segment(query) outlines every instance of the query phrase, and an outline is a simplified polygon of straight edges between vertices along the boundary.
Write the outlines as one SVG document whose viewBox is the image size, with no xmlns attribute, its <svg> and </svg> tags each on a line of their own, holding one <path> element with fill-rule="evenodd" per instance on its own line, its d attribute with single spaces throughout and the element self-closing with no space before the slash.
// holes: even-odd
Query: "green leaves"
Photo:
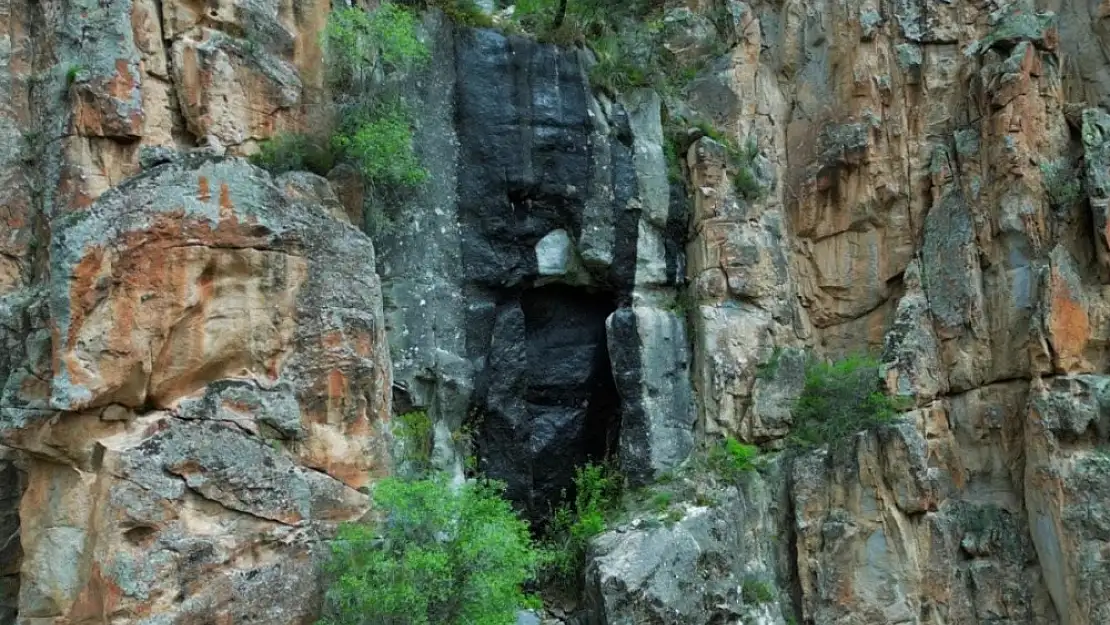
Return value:
<svg viewBox="0 0 1110 625">
<path fill-rule="evenodd" d="M 610 513 L 619 506 L 624 481 L 620 474 L 604 465 L 587 464 L 576 469 L 575 480 L 575 496 L 572 508 L 565 504 L 556 509 L 549 526 L 545 543 L 545 559 L 542 577 L 566 589 L 575 590 L 581 585 L 587 547 L 590 539 L 607 530 Z"/>
<path fill-rule="evenodd" d="M 468 482 L 455 490 L 442 475 L 410 482 L 392 478 L 380 481 L 374 492 L 374 503 L 382 518 L 378 523 L 343 525 L 332 545 L 332 553 L 326 569 L 332 580 L 326 595 L 325 616 L 318 625 L 398 624 L 403 625 L 503 625 L 514 621 L 516 610 L 532 601 L 522 592 L 522 585 L 534 576 L 538 557 L 527 527 L 501 495 L 503 485 L 489 481 Z"/>
<path fill-rule="evenodd" d="M 354 111 L 349 113 L 338 131 L 332 138 L 333 149 L 344 160 L 357 167 L 373 186 L 416 187 L 427 178 L 427 174 L 413 148 L 413 133 L 407 114 L 399 104 L 386 107 L 376 107 L 372 110 Z"/>
<path fill-rule="evenodd" d="M 868 429 L 889 421 L 904 408 L 900 399 L 886 395 L 883 391 L 877 363 L 874 359 L 862 357 L 851 357 L 832 363 L 812 362 L 807 369 L 805 387 L 794 407 L 791 441 L 800 447 L 812 447 L 840 440 L 857 432 Z"/>
<path fill-rule="evenodd" d="M 338 87 L 348 87 L 369 77 L 380 61 L 385 72 L 404 72 L 420 66 L 430 58 L 429 50 L 417 35 L 417 19 L 412 12 L 389 2 L 383 2 L 376 10 L 369 12 L 356 6 L 331 12 L 324 32 L 322 44 L 328 61 L 330 83 Z"/>
<path fill-rule="evenodd" d="M 733 438 L 729 437 L 711 449 L 708 458 L 708 464 L 710 469 L 727 480 L 734 482 L 738 481 L 744 473 L 755 470 L 757 460 L 759 456 L 759 448 L 753 445 L 744 444 Z"/>
</svg>

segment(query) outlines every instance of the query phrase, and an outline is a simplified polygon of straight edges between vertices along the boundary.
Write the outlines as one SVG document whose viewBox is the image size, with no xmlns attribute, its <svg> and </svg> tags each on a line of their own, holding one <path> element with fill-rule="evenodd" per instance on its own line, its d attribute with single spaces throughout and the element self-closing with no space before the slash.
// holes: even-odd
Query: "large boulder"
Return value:
<svg viewBox="0 0 1110 625">
<path fill-rule="evenodd" d="M 390 372 L 372 244 L 362 233 L 328 215 L 327 197 L 313 197 L 310 185 L 278 185 L 264 172 L 239 160 L 213 161 L 190 158 L 154 169 L 106 193 L 86 211 L 53 222 L 50 280 L 41 289 L 3 307 L 2 337 L 18 329 L 18 364 L 0 369 L 6 376 L 0 436 L 26 457 L 27 487 L 21 502 L 23 561 L 18 613 L 25 622 L 78 623 L 94 619 L 155 624 L 214 622 L 290 625 L 310 620 L 318 603 L 320 541 L 337 521 L 358 519 L 368 507 L 362 488 L 389 466 L 383 428 L 390 411 Z"/>
</svg>

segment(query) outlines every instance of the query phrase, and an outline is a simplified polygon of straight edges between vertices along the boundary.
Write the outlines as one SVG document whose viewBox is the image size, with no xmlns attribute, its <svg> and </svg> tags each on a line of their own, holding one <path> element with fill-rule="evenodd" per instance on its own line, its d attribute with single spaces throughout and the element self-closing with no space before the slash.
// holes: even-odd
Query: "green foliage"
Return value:
<svg viewBox="0 0 1110 625">
<path fill-rule="evenodd" d="M 663 519 L 668 526 L 672 526 L 680 521 L 684 518 L 685 514 L 683 510 L 679 508 L 672 508 L 667 511 Z"/>
<path fill-rule="evenodd" d="M 1058 208 L 1063 208 L 1072 205 L 1082 197 L 1084 189 L 1080 173 L 1070 166 L 1066 160 L 1060 160 L 1040 164 L 1040 168 L 1042 175 L 1042 180 L 1047 194 L 1052 205 Z"/>
<path fill-rule="evenodd" d="M 745 473 L 755 470 L 759 451 L 758 447 L 741 443 L 735 439 L 730 437 L 721 442 L 712 448 L 707 459 L 709 469 L 730 482 L 737 482 Z"/>
<path fill-rule="evenodd" d="M 415 410 L 397 416 L 394 420 L 395 435 L 402 439 L 408 460 L 412 461 L 419 467 L 429 467 L 433 446 L 433 423 L 425 410 Z"/>
<path fill-rule="evenodd" d="M 671 506 L 673 499 L 673 493 L 662 491 L 654 494 L 651 501 L 651 505 L 654 510 L 659 513 L 665 513 Z"/>
<path fill-rule="evenodd" d="M 814 361 L 807 367 L 805 384 L 801 395 L 794 405 L 791 442 L 800 447 L 813 447 L 837 441 L 856 433 L 889 422 L 904 407 L 902 399 L 884 394 L 877 361 L 866 357 L 850 357 L 833 363 Z"/>
<path fill-rule="evenodd" d="M 413 148 L 413 132 L 407 111 L 398 101 L 347 111 L 331 141 L 332 149 L 340 159 L 357 167 L 371 187 L 378 189 L 416 187 L 427 178 L 427 174 Z"/>
<path fill-rule="evenodd" d="M 522 591 L 523 585 L 534 576 L 539 557 L 526 525 L 501 496 L 503 485 L 488 481 L 469 482 L 454 491 L 443 476 L 416 481 L 384 479 L 374 489 L 373 500 L 382 517 L 379 522 L 343 525 L 331 546 L 331 557 L 325 568 L 330 582 L 326 593 L 324 615 L 318 625 L 503 625 L 514 621 L 517 609 L 536 602 Z"/>
<path fill-rule="evenodd" d="M 488 28 L 494 26 L 492 18 L 486 13 L 472 0 L 430 0 L 428 4 L 440 8 L 449 19 L 460 25 L 475 28 Z"/>
<path fill-rule="evenodd" d="M 319 175 L 325 175 L 335 166 L 336 156 L 327 144 L 308 134 L 292 133 L 283 133 L 277 135 L 272 139 L 261 144 L 259 152 L 251 156 L 250 161 L 254 164 L 267 170 L 276 175 L 290 171 L 310 171 Z"/>
<path fill-rule="evenodd" d="M 516 25 L 521 31 L 533 34 L 542 41 L 564 45 L 586 44 L 594 53 L 598 62 L 590 70 L 590 81 L 595 88 L 614 94 L 634 88 L 650 86 L 660 90 L 668 90 L 672 79 L 681 74 L 673 54 L 661 44 L 662 26 L 662 4 L 645 0 L 565 0 L 519 0 L 515 5 L 513 16 Z M 564 5 L 565 13 L 559 14 Z"/>
<path fill-rule="evenodd" d="M 541 576 L 546 582 L 571 590 L 578 589 L 581 585 L 587 547 L 590 539 L 604 532 L 608 526 L 608 518 L 618 506 L 622 495 L 623 477 L 613 469 L 604 465 L 588 464 L 576 469 L 575 480 L 575 495 L 572 506 L 565 503 L 556 509 L 548 527 L 545 545 L 546 556 Z"/>
<path fill-rule="evenodd" d="M 749 577 L 743 581 L 741 589 L 741 596 L 745 603 L 752 604 L 759 604 L 768 603 L 774 600 L 775 596 L 774 590 L 768 582 L 758 579 Z"/>
<path fill-rule="evenodd" d="M 369 78 L 380 62 L 384 72 L 405 72 L 421 65 L 430 58 L 428 48 L 417 36 L 417 18 L 411 11 L 390 2 L 383 2 L 376 10 L 367 12 L 357 6 L 333 11 L 324 30 L 322 45 L 328 62 L 328 77 L 333 86 L 342 88 L 360 84 Z"/>
<path fill-rule="evenodd" d="M 591 68 L 589 78 L 594 87 L 615 95 L 633 88 L 652 86 L 653 82 L 650 66 L 636 61 L 628 49 L 629 44 L 621 36 L 614 34 L 595 38 L 590 43 L 598 62 Z"/>
<path fill-rule="evenodd" d="M 67 86 L 72 86 L 77 80 L 80 74 L 85 69 L 83 65 L 79 64 L 76 64 L 69 67 L 66 74 L 66 82 Z"/>
<path fill-rule="evenodd" d="M 332 11 L 323 35 L 329 82 L 337 92 L 334 120 L 324 129 L 308 134 L 283 134 L 262 145 L 252 162 L 275 173 L 304 169 L 325 176 L 337 163 L 348 163 L 359 170 L 370 191 L 368 195 L 376 200 L 420 184 L 428 177 L 413 147 L 413 129 L 409 112 L 390 86 L 391 79 L 424 63 L 429 57 L 429 51 L 417 34 L 417 22 L 414 13 L 386 1 L 376 10 L 368 12 L 356 7 Z"/>
<path fill-rule="evenodd" d="M 724 146 L 728 159 L 728 166 L 732 173 L 732 181 L 734 190 L 744 198 L 750 201 L 757 201 L 763 199 L 766 194 L 766 190 L 757 178 L 755 171 L 756 165 L 755 161 L 759 154 L 759 147 L 754 137 L 750 137 L 743 145 L 739 145 L 722 131 L 706 120 L 696 120 L 692 125 L 699 130 L 701 134 Z"/>
</svg>

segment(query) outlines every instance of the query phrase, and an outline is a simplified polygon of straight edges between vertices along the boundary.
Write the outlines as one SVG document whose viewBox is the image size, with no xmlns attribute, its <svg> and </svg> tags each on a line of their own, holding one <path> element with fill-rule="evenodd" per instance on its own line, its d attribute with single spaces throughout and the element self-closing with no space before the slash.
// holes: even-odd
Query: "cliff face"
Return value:
<svg viewBox="0 0 1110 625">
<path fill-rule="evenodd" d="M 317 35 L 328 16 L 327 0 L 0 1 L 5 27 L 0 34 L 0 201 L 5 208 L 0 252 L 0 623 L 304 623 L 315 611 L 319 544 L 336 521 L 359 518 L 368 508 L 362 488 L 390 470 L 390 413 L 426 408 L 435 420 L 435 463 L 462 472 L 458 432 L 471 422 L 482 471 L 509 482 L 511 496 L 536 517 L 570 480 L 575 463 L 613 451 L 632 482 L 647 483 L 688 458 L 698 442 L 729 436 L 775 449 L 790 430 L 805 348 L 834 357 L 871 349 L 880 354 L 887 387 L 913 404 L 899 422 L 826 449 L 774 461 L 770 471 L 720 495 L 717 506 L 690 505 L 669 529 L 634 524 L 598 539 L 589 571 L 590 618 L 606 623 L 993 623 L 1108 623 L 1107 584 L 1110 390 L 1106 285 L 1110 271 L 1110 81 L 1102 48 L 1110 9 L 1098 2 L 797 0 L 668 4 L 678 57 L 728 49 L 667 100 L 644 89 L 609 98 L 588 86 L 588 53 L 455 26 L 433 13 L 424 22 L 433 60 L 409 86 L 428 183 L 399 207 L 393 229 L 367 237 L 351 186 L 301 172 L 274 178 L 237 158 L 280 130 L 301 127 L 318 106 L 323 70 Z M 737 144 L 757 146 L 750 167 L 768 193 L 754 201 L 733 186 L 734 164 L 722 145 L 706 137 L 692 143 L 677 181 L 664 160 L 663 108 L 710 120 Z M 744 590 L 754 578 L 767 586 L 771 602 Z"/>
</svg>

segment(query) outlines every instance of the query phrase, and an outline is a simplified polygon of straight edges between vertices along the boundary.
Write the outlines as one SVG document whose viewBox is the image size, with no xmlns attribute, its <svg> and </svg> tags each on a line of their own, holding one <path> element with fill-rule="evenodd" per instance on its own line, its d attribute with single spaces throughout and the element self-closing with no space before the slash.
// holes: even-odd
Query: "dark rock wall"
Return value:
<svg viewBox="0 0 1110 625">
<path fill-rule="evenodd" d="M 20 528 L 18 510 L 18 502 L 24 486 L 22 475 L 15 465 L 0 454 L 0 623 L 15 623 L 19 584 L 19 567 L 21 560 Z"/>
<path fill-rule="evenodd" d="M 435 457 L 440 465 L 461 470 L 454 437 L 465 412 L 477 433 L 475 446 L 483 473 L 509 483 L 509 495 L 538 517 L 571 485 L 575 466 L 626 450 L 645 458 L 620 459 L 652 473 L 652 421 L 661 405 L 638 400 L 652 385 L 643 384 L 645 366 L 665 371 L 655 377 L 678 377 L 683 414 L 693 415 L 687 378 L 687 346 L 681 318 L 647 315 L 675 341 L 666 364 L 645 363 L 634 305 L 643 298 L 643 274 L 649 274 L 651 298 L 672 301 L 684 271 L 685 219 L 682 202 L 671 203 L 662 158 L 658 100 L 646 97 L 613 103 L 590 92 L 585 53 L 485 30 L 455 29 L 432 15 L 427 21 L 437 63 L 454 62 L 425 75 L 414 101 L 453 101 L 453 119 L 449 125 L 441 108 L 421 110 L 417 143 L 437 185 L 455 180 L 451 189 L 424 190 L 404 208 L 406 216 L 379 244 L 400 408 L 427 408 L 437 424 Z M 638 442 L 632 446 L 621 438 L 622 420 L 633 419 Z M 619 343 L 608 336 L 607 321 L 622 310 Z M 659 205 L 665 213 L 647 224 L 647 208 Z M 676 418 L 677 426 L 692 430 L 692 418 Z M 619 351 L 619 371 L 614 370 L 613 348 Z M 684 458 L 681 444 L 671 458 Z"/>
<path fill-rule="evenodd" d="M 473 405 L 480 421 L 479 454 L 484 472 L 509 483 L 511 497 L 541 515 L 561 490 L 571 486 L 574 467 L 615 447 L 620 408 L 606 347 L 605 320 L 620 302 L 628 303 L 634 282 L 635 221 L 624 217 L 624 205 L 636 192 L 630 150 L 619 140 L 605 140 L 610 162 L 599 162 L 587 83 L 578 53 L 489 31 L 471 30 L 458 33 L 455 48 L 457 73 L 456 126 L 459 138 L 458 212 L 462 236 L 462 280 L 470 309 L 469 355 L 487 363 Z M 536 246 L 548 234 L 562 229 L 571 241 L 581 240 L 587 206 L 599 165 L 606 170 L 617 234 L 612 264 L 595 264 L 579 274 L 576 285 L 540 285 Z"/>
</svg>

